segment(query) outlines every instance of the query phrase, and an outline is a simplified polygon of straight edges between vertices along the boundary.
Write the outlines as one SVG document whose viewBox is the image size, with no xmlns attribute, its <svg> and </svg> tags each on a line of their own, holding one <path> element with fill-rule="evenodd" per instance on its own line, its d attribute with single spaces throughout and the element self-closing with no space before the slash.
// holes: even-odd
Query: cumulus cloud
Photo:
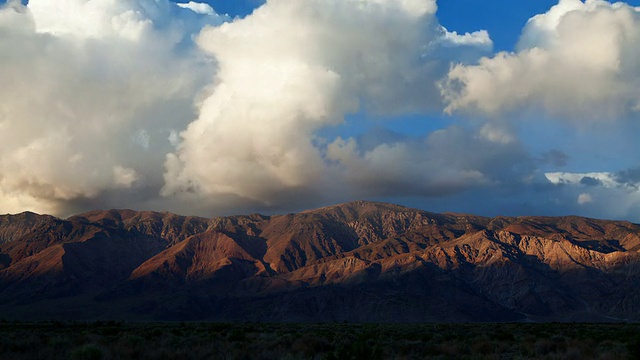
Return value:
<svg viewBox="0 0 640 360">
<path fill-rule="evenodd" d="M 493 44 L 488 32 L 486 30 L 482 30 L 476 31 L 471 33 L 459 34 L 455 31 L 448 32 L 444 27 L 443 29 L 445 32 L 442 42 L 448 42 L 453 45 L 471 45 L 471 44 L 486 48 L 490 51 Z"/>
<path fill-rule="evenodd" d="M 599 187 L 607 189 L 621 189 L 630 192 L 640 192 L 640 180 L 638 168 L 631 168 L 614 173 L 608 172 L 578 173 L 564 172 L 546 173 L 545 176 L 549 182 L 555 185 L 563 185 L 580 186 Z"/>
<path fill-rule="evenodd" d="M 485 136 L 494 140 L 509 139 L 492 130 L 493 123 L 509 123 L 515 137 L 540 154 L 534 161 L 541 168 L 533 171 L 532 186 L 539 198 L 549 200 L 541 205 L 546 211 L 553 212 L 587 214 L 600 217 L 623 217 L 637 219 L 640 201 L 640 178 L 635 168 L 617 172 L 600 170 L 620 166 L 628 166 L 630 159 L 626 154 L 637 150 L 636 145 L 626 148 L 629 136 L 638 130 L 632 119 L 637 120 L 640 102 L 640 78 L 638 74 L 640 47 L 640 9 L 621 2 L 614 3 L 598 0 L 560 0 L 545 13 L 532 17 L 523 28 L 519 41 L 513 52 L 501 52 L 473 63 L 455 63 L 439 84 L 447 113 L 469 115 L 486 122 Z M 550 168 L 578 167 L 588 170 L 583 172 L 547 172 Z M 592 149 L 612 144 L 611 155 Z M 531 196 L 524 201 L 534 202 Z"/>
<path fill-rule="evenodd" d="M 613 3 L 597 0 L 562 0 L 546 13 L 532 17 L 524 28 L 516 53 L 503 52 L 483 59 L 476 65 L 461 64 L 453 66 L 441 86 L 447 112 L 479 112 L 492 116 L 499 116 L 528 109 L 541 109 L 554 116 L 570 119 L 610 119 L 638 112 L 640 83 L 637 71 L 640 48 L 640 10 L 623 3 Z"/>
<path fill-rule="evenodd" d="M 26 209 L 63 215 L 95 208 L 120 207 L 164 209 L 204 214 L 213 211 L 239 211 L 316 205 L 315 199 L 350 200 L 356 196 L 437 195 L 504 180 L 505 174 L 491 164 L 518 153 L 518 142 L 501 129 L 453 127 L 418 138 L 375 136 L 365 130 L 361 137 L 322 137 L 320 130 L 342 126 L 350 113 L 381 119 L 411 114 L 439 113 L 443 104 L 435 82 L 447 72 L 451 61 L 471 63 L 491 51 L 492 43 L 486 30 L 462 35 L 445 29 L 437 22 L 435 0 L 269 1 L 244 19 L 219 16 L 208 4 L 194 2 L 174 3 L 164 0 L 31 0 L 27 6 L 15 1 L 0 7 L 0 145 L 0 211 L 13 212 Z M 471 151 L 475 160 L 463 159 Z M 472 142 L 478 149 L 461 146 Z"/>
<path fill-rule="evenodd" d="M 69 203 L 81 199 L 93 199 L 102 206 L 110 205 L 106 193 L 110 191 L 129 191 L 140 196 L 145 188 L 155 188 L 156 195 L 162 185 L 162 157 L 172 148 L 167 138 L 171 129 L 183 129 L 194 115 L 193 100 L 205 84 L 202 79 L 211 76 L 213 67 L 194 46 L 187 45 L 193 32 L 181 19 L 198 17 L 190 10 L 181 9 L 168 1 L 82 0 L 51 1 L 31 0 L 27 6 L 12 2 L 0 8 L 0 148 L 0 201 L 3 211 L 31 210 L 64 213 Z M 209 15 L 198 20 L 218 25 L 225 18 Z"/>
<path fill-rule="evenodd" d="M 181 141 L 175 152 L 167 156 L 164 195 L 177 197 L 193 192 L 214 199 L 220 194 L 228 194 L 265 204 L 276 204 L 305 192 L 305 202 L 319 194 L 350 193 L 345 188 L 375 189 L 371 193 L 386 195 L 407 191 L 407 187 L 392 191 L 395 185 L 407 183 L 424 191 L 431 184 L 465 184 L 484 180 L 484 174 L 474 166 L 457 167 L 438 158 L 422 155 L 429 150 L 429 144 L 418 141 L 375 144 L 371 150 L 363 151 L 355 138 L 324 139 L 316 135 L 320 129 L 342 125 L 347 114 L 360 112 L 383 117 L 440 110 L 441 102 L 435 83 L 447 70 L 451 59 L 474 52 L 476 59 L 492 46 L 486 32 L 461 35 L 448 32 L 437 23 L 435 1 L 413 0 L 376 1 L 320 1 L 270 0 L 249 16 L 224 25 L 205 29 L 198 38 L 198 45 L 216 59 L 219 69 L 211 95 L 203 101 L 198 118 L 181 135 Z"/>
<path fill-rule="evenodd" d="M 566 184 L 571 185 L 576 185 L 580 184 L 585 185 L 592 185 L 597 184 L 609 188 L 617 187 L 621 184 L 616 178 L 615 174 L 608 172 L 577 173 L 565 172 L 551 172 L 545 174 L 546 178 L 553 184 L 558 185 Z"/>
<path fill-rule="evenodd" d="M 178 6 L 182 8 L 189 9 L 199 14 L 205 14 L 210 15 L 215 13 L 214 9 L 209 5 L 205 3 L 200 3 L 191 1 L 187 3 L 177 3 Z"/>
<path fill-rule="evenodd" d="M 633 175 L 638 172 L 634 168 L 617 172 L 583 173 L 560 172 L 544 174 L 548 182 L 553 184 L 553 188 L 546 190 L 548 196 L 555 196 L 555 207 L 563 210 L 563 214 L 574 212 L 589 216 L 605 218 L 617 218 L 637 220 L 637 215 L 640 210 L 640 179 Z M 576 204 L 580 207 L 572 207 Z"/>
<path fill-rule="evenodd" d="M 336 168 L 345 173 L 344 186 L 351 188 L 351 192 L 367 196 L 386 194 L 400 196 L 418 195 L 434 197 L 449 195 L 467 190 L 505 186 L 522 183 L 532 170 L 528 155 L 517 141 L 506 143 L 500 139 L 486 138 L 483 129 L 473 130 L 455 126 L 438 130 L 423 138 L 393 142 L 386 142 L 368 150 L 363 149 L 354 138 L 343 139 L 339 138 L 328 145 L 327 158 L 336 162 Z"/>
<path fill-rule="evenodd" d="M 585 102 L 597 104 L 598 111 L 613 112 L 616 105 L 633 112 L 632 76 L 610 77 L 612 71 L 624 76 L 631 67 L 634 32 L 618 24 L 626 13 L 633 15 L 627 23 L 635 27 L 635 10 L 622 5 L 562 1 L 557 7 L 528 23 L 517 53 L 479 59 L 491 53 L 492 41 L 485 30 L 460 35 L 439 25 L 435 0 L 269 0 L 245 18 L 230 19 L 216 14 L 207 4 L 194 2 L 172 3 L 167 0 L 32 0 L 26 6 L 13 2 L 0 8 L 0 148 L 0 212 L 15 212 L 27 209 L 64 215 L 96 208 L 124 207 L 152 209 L 204 215 L 267 210 L 288 211 L 357 198 L 383 199 L 426 197 L 476 206 L 476 211 L 494 207 L 500 195 L 504 202 L 551 201 L 590 210 L 596 202 L 575 202 L 584 193 L 597 200 L 607 199 L 600 191 L 631 192 L 635 173 L 542 173 L 536 165 L 565 166 L 569 155 L 553 150 L 537 158 L 529 154 L 517 127 L 505 120 L 446 123 L 434 127 L 417 124 L 415 133 L 390 131 L 385 122 L 410 115 L 419 123 L 447 106 L 450 111 L 478 109 L 493 115 L 524 106 L 541 106 L 550 112 L 573 113 Z M 619 53 L 583 58 L 570 70 L 570 56 L 590 54 L 572 43 L 570 28 L 590 19 L 586 30 L 589 41 L 618 41 Z M 363 119 L 356 131 L 342 131 L 353 118 Z M 523 70 L 525 85 L 517 88 L 513 72 Z M 615 103 L 611 83 L 627 97 Z M 567 107 L 561 110 L 554 95 L 567 97 Z M 547 94 L 554 78 L 565 87 Z M 570 76 L 580 77 L 583 82 L 575 92 Z M 591 21 L 601 32 L 603 40 L 591 32 Z M 566 41 L 576 46 L 560 51 Z M 534 53 L 544 54 L 539 65 Z M 552 73 L 539 75 L 546 66 Z M 601 89 L 592 88 L 604 78 Z M 602 90 L 603 98 L 590 94 Z"/>
<path fill-rule="evenodd" d="M 581 205 L 587 204 L 593 202 L 592 196 L 590 194 L 586 193 L 582 193 L 578 196 L 577 203 Z"/>
</svg>

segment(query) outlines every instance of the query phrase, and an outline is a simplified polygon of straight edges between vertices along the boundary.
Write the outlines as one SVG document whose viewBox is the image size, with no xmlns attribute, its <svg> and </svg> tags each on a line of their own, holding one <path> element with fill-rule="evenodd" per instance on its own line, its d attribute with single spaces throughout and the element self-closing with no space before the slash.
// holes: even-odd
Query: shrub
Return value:
<svg viewBox="0 0 640 360">
<path fill-rule="evenodd" d="M 73 350 L 71 354 L 72 359 L 81 360 L 101 360 L 104 356 L 103 351 L 101 347 L 95 344 L 85 344 Z"/>
</svg>

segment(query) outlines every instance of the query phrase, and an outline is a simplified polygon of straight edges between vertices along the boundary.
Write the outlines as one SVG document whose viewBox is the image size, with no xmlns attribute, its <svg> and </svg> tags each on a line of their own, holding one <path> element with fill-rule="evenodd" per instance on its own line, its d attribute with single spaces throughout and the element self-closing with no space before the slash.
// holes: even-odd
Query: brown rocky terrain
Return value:
<svg viewBox="0 0 640 360">
<path fill-rule="evenodd" d="M 63 219 L 30 213 L 0 216 L 0 317 L 7 319 L 97 319 L 260 321 L 616 321 L 640 320 L 640 226 L 634 223 L 571 217 L 505 217 L 489 218 L 460 214 L 439 214 L 382 203 L 354 202 L 293 214 L 273 216 L 254 215 L 211 218 L 186 217 L 173 214 L 124 210 L 96 211 Z"/>
</svg>

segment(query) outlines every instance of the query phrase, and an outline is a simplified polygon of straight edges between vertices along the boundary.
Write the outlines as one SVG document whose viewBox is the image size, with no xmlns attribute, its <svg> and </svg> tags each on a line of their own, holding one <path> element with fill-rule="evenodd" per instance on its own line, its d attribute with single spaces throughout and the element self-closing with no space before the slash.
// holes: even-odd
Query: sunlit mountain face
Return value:
<svg viewBox="0 0 640 360">
<path fill-rule="evenodd" d="M 489 217 L 451 213 L 440 214 L 390 204 L 359 201 L 284 215 L 253 215 L 209 218 L 182 216 L 166 212 L 138 212 L 130 210 L 91 211 L 65 219 L 28 213 L 0 217 L 0 317 L 4 319 L 35 320 L 176 320 L 333 322 L 552 321 L 638 321 L 640 226 L 634 223 L 575 217 Z"/>
</svg>

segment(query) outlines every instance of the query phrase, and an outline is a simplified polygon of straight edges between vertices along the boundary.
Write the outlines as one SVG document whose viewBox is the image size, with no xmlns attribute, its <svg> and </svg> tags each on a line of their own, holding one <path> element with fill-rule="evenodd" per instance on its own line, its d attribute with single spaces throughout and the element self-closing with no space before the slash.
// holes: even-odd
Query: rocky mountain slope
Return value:
<svg viewBox="0 0 640 360">
<path fill-rule="evenodd" d="M 628 222 L 599 220 L 576 217 L 504 217 L 490 218 L 458 214 L 439 214 L 382 203 L 354 202 L 299 213 L 275 216 L 251 215 L 207 219 L 163 213 L 124 210 L 96 211 L 63 219 L 30 213 L 0 216 L 0 317 L 7 319 L 115 319 L 148 320 L 291 321 L 615 321 L 640 320 L 640 226 Z"/>
</svg>

